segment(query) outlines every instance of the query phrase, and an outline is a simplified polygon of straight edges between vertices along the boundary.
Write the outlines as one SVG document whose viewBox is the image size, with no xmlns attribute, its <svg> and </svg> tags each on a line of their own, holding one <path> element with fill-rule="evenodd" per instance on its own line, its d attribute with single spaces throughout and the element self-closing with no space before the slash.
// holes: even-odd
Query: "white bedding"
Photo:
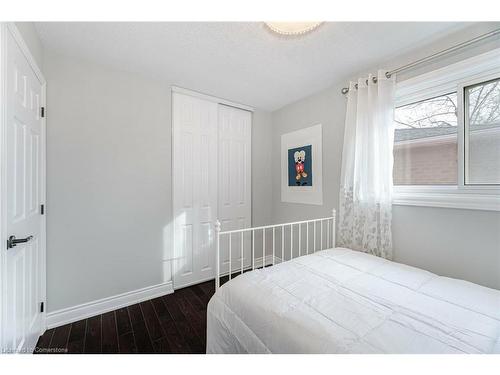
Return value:
<svg viewBox="0 0 500 375">
<path fill-rule="evenodd" d="M 305 256 L 271 267 L 243 274 L 223 285 L 209 302 L 207 314 L 207 353 L 500 353 L 500 291 L 463 281 L 438 276 L 429 272 L 347 249 L 336 248 Z"/>
</svg>

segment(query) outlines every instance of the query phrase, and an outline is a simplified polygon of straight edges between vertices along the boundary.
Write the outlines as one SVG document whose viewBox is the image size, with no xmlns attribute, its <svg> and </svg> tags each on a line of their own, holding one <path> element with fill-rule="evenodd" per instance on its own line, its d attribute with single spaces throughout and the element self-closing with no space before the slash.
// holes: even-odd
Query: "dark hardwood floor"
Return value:
<svg viewBox="0 0 500 375">
<path fill-rule="evenodd" d="M 206 343 L 206 310 L 208 302 L 215 291 L 214 280 L 178 290 L 172 294 L 160 297 L 52 329 L 48 330 L 40 337 L 34 354 L 41 353 L 205 353 Z"/>
</svg>

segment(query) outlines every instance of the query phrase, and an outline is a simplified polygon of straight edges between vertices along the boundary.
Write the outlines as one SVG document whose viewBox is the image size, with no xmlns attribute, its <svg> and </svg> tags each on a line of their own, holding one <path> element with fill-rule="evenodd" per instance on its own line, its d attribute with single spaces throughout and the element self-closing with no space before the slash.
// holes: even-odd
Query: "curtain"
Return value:
<svg viewBox="0 0 500 375">
<path fill-rule="evenodd" d="M 395 82 L 393 78 L 386 78 L 385 71 L 380 70 L 374 83 L 374 76 L 360 78 L 357 83 L 351 82 L 347 96 L 347 107 L 345 125 L 339 205 L 339 246 L 346 247 L 390 259 L 392 258 L 392 233 L 391 229 L 392 213 L 392 180 L 394 125 L 394 100 Z"/>
</svg>

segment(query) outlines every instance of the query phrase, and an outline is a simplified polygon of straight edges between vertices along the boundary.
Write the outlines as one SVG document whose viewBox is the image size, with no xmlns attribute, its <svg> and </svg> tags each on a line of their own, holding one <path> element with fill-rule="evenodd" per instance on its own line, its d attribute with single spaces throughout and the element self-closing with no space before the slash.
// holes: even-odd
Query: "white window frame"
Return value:
<svg viewBox="0 0 500 375">
<path fill-rule="evenodd" d="M 464 114 L 464 88 L 479 83 L 500 77 L 500 48 L 485 53 L 398 83 L 396 87 L 396 97 L 395 106 L 397 107 L 457 91 L 458 178 L 457 185 L 438 186 L 426 185 L 403 185 L 394 186 L 393 205 L 420 206 L 500 211 L 500 186 L 488 185 L 465 185 L 466 160 L 465 151 L 465 140 L 468 135 L 465 131 Z"/>
</svg>

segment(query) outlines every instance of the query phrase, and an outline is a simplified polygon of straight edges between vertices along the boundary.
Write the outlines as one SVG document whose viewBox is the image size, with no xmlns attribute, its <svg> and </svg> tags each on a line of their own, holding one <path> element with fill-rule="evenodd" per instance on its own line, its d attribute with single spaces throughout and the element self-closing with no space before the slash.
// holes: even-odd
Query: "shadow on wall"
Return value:
<svg viewBox="0 0 500 375">
<path fill-rule="evenodd" d="M 173 240 L 173 225 L 174 221 L 172 219 L 163 229 L 163 252 L 162 263 L 163 283 L 171 281 L 173 282 L 173 250 L 172 246 Z"/>
</svg>

